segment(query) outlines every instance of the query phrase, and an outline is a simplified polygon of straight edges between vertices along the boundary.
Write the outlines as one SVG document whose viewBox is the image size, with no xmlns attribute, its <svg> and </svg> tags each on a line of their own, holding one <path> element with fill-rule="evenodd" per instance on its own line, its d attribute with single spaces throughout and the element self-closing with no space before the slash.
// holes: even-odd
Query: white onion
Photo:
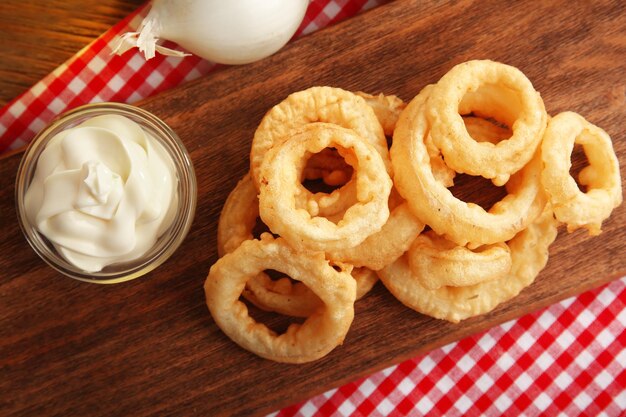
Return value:
<svg viewBox="0 0 626 417">
<path fill-rule="evenodd" d="M 143 19 L 138 32 L 124 33 L 114 51 L 119 54 L 137 46 L 147 59 L 154 57 L 156 51 L 165 55 L 183 56 L 187 53 L 160 46 L 158 42 L 163 39 L 173 41 L 189 52 L 208 60 L 224 64 L 243 64 L 255 61 L 273 54 L 286 44 L 298 28 L 305 14 L 309 1 L 305 0 L 154 0 L 148 15 Z"/>
</svg>

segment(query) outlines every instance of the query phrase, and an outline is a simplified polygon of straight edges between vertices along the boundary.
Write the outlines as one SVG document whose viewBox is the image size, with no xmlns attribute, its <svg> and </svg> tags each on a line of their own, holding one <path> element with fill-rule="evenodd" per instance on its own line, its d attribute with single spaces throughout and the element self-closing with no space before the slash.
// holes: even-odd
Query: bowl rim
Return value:
<svg viewBox="0 0 626 417">
<path fill-rule="evenodd" d="M 28 243 L 38 256 L 52 268 L 64 275 L 77 280 L 93 283 L 110 284 L 128 281 L 144 275 L 155 269 L 169 259 L 186 238 L 194 219 L 197 202 L 197 180 L 193 163 L 185 146 L 178 135 L 164 122 L 155 115 L 139 107 L 129 104 L 113 102 L 102 102 L 83 105 L 56 116 L 30 142 L 21 158 L 15 181 L 15 203 L 19 226 Z M 97 272 L 87 272 L 70 263 L 59 254 L 50 241 L 37 230 L 36 226 L 29 223 L 24 204 L 24 197 L 36 170 L 39 158 L 50 139 L 60 132 L 69 129 L 90 118 L 103 114 L 116 114 L 128 117 L 150 133 L 169 155 L 176 168 L 178 205 L 172 222 L 149 250 L 137 259 L 123 263 L 112 264 Z"/>
</svg>

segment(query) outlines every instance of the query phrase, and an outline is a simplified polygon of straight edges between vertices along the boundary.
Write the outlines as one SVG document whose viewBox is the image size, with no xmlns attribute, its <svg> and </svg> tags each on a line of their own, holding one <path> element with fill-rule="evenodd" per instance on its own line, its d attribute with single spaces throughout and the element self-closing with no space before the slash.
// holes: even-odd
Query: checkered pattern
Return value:
<svg viewBox="0 0 626 417">
<path fill-rule="evenodd" d="M 57 115 L 80 105 L 93 102 L 111 101 L 132 103 L 206 74 L 219 66 L 194 56 L 180 58 L 158 55 L 147 62 L 137 49 L 119 56 L 111 53 L 118 34 L 136 30 L 148 10 L 146 4 L 105 33 L 27 91 L 0 110 L 0 152 L 24 146 Z M 310 5 L 305 17 L 294 37 L 309 33 L 386 2 L 388 0 L 313 0 Z M 166 42 L 163 46 L 170 47 L 174 45 Z"/>
<path fill-rule="evenodd" d="M 453 416 L 520 416 L 556 415 L 617 416 L 626 413 L 626 276 L 604 287 L 566 300 L 541 311 L 504 324 L 376 373 L 368 377 L 329 391 L 300 404 L 272 413 L 271 417 L 350 416 L 440 415 Z"/>
<path fill-rule="evenodd" d="M 434 414 L 451 416 L 460 415 L 565 415 L 616 416 L 626 414 L 626 276 L 598 290 L 585 293 L 529 315 L 407 361 L 275 413 L 270 416 L 373 416 Z M 148 62 L 137 52 L 129 52 L 121 56 L 111 55 L 111 46 L 116 35 L 135 29 L 147 11 L 144 6 L 104 34 L 25 93 L 0 110 L 0 151 L 22 147 L 56 115 L 81 104 L 104 101 L 133 102 L 206 74 L 218 67 L 214 64 L 194 57 L 178 58 L 158 56 Z M 296 36 L 309 33 L 385 2 L 381 0 L 313 0 Z"/>
</svg>

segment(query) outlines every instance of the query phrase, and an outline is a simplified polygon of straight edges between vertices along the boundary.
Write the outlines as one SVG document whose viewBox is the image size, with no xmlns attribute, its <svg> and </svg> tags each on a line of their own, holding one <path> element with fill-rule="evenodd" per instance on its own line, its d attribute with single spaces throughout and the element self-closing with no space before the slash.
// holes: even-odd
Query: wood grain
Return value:
<svg viewBox="0 0 626 417">
<path fill-rule="evenodd" d="M 581 232 L 560 234 L 552 248 L 549 264 L 532 286 L 491 313 L 455 325 L 424 317 L 403 307 L 380 285 L 356 305 L 356 318 L 344 344 L 320 361 L 298 366 L 277 364 L 257 358 L 236 346 L 216 328 L 204 304 L 202 285 L 210 265 L 216 260 L 216 221 L 226 196 L 246 171 L 251 137 L 264 112 L 290 93 L 314 85 L 330 85 L 349 89 L 393 93 L 409 101 L 425 84 L 434 82 L 454 64 L 473 58 L 488 58 L 512 64 L 523 70 L 542 94 L 550 114 L 573 109 L 607 130 L 612 137 L 625 177 L 626 155 L 626 88 L 623 76 L 626 72 L 626 12 L 619 2 L 522 2 L 476 1 L 397 1 L 295 42 L 275 56 L 251 65 L 229 68 L 145 101 L 140 105 L 161 117 L 178 132 L 191 154 L 199 181 L 199 205 L 191 234 L 168 262 L 142 279 L 113 286 L 90 285 L 62 277 L 39 260 L 23 239 L 15 220 L 13 184 L 20 155 L 9 156 L 0 163 L 0 271 L 0 414 L 33 415 L 256 415 L 275 410 L 377 370 L 626 275 L 626 205 L 621 205 L 604 225 L 602 236 L 593 239 Z"/>
<path fill-rule="evenodd" d="M 96 2 L 87 2 L 79 0 L 2 0 L 0 4 L 0 107 L 26 90 L 72 56 L 86 45 L 141 5 L 146 0 L 100 0 Z"/>
</svg>

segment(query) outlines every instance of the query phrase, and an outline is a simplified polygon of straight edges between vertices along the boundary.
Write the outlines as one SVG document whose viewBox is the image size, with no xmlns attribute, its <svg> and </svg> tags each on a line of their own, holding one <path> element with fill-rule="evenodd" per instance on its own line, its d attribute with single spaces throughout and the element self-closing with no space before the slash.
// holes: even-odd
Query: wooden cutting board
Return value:
<svg viewBox="0 0 626 417">
<path fill-rule="evenodd" d="M 455 325 L 424 317 L 403 307 L 380 285 L 356 306 L 356 317 L 344 344 L 320 361 L 303 365 L 283 365 L 263 360 L 237 347 L 215 326 L 205 306 L 202 285 L 210 265 L 216 260 L 216 222 L 225 198 L 248 167 L 248 153 L 252 135 L 263 114 L 290 93 L 315 85 L 330 85 L 352 90 L 393 93 L 409 101 L 425 84 L 435 82 L 456 63 L 486 57 L 520 67 L 541 93 L 551 115 L 564 110 L 578 111 L 612 135 L 625 178 L 626 154 L 626 33 L 626 11 L 620 2 L 519 2 L 477 1 L 441 2 L 417 0 L 394 2 L 299 40 L 271 58 L 247 66 L 228 68 L 140 103 L 174 128 L 188 147 L 199 179 L 199 202 L 193 229 L 182 246 L 166 264 L 139 280 L 111 286 L 92 285 L 67 279 L 46 266 L 29 248 L 16 223 L 13 182 L 21 154 L 4 157 L 0 169 L 0 414 L 41 415 L 254 415 L 276 410 L 380 369 L 626 275 L 626 204 L 614 211 L 600 237 L 591 238 L 581 231 L 569 235 L 562 231 L 552 247 L 548 266 L 529 288 L 491 313 Z"/>
</svg>

